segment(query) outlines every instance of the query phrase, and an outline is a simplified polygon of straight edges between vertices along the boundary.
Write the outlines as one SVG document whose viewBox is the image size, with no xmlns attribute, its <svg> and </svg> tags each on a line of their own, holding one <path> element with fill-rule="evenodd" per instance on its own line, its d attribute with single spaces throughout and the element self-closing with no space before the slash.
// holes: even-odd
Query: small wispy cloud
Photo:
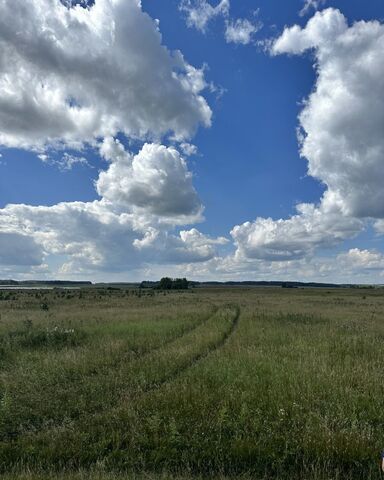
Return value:
<svg viewBox="0 0 384 480">
<path fill-rule="evenodd" d="M 81 157 L 69 154 L 70 153 L 65 152 L 61 158 L 62 159 L 54 159 L 47 154 L 43 153 L 38 154 L 38 158 L 43 162 L 49 165 L 56 166 L 59 170 L 63 172 L 70 171 L 76 165 L 80 165 L 88 167 L 93 168 L 92 166 L 85 157 Z"/>
<path fill-rule="evenodd" d="M 232 43 L 246 45 L 252 42 L 254 34 L 262 28 L 263 24 L 259 21 L 252 21 L 246 18 L 240 18 L 236 19 L 230 18 L 229 12 L 230 10 L 230 0 L 222 0 L 214 6 L 206 0 L 180 0 L 179 10 L 185 14 L 188 27 L 195 28 L 201 32 L 206 33 L 209 22 L 216 17 L 224 17 L 225 21 L 225 30 L 224 35 L 227 43 Z M 259 10 L 255 10 L 254 15 L 258 15 Z"/>
<path fill-rule="evenodd" d="M 234 43 L 239 44 L 246 45 L 252 42 L 254 34 L 260 30 L 263 26 L 261 22 L 253 23 L 247 19 L 238 19 L 234 21 L 227 21 L 226 24 L 225 38 L 227 43 Z"/>
<path fill-rule="evenodd" d="M 212 19 L 218 16 L 228 16 L 230 5 L 229 0 L 221 0 L 215 7 L 205 0 L 182 0 L 179 7 L 180 11 L 186 14 L 186 19 L 188 27 L 193 27 L 205 33 L 208 24 Z"/>
<path fill-rule="evenodd" d="M 198 149 L 195 145 L 187 142 L 183 142 L 180 144 L 180 148 L 182 152 L 185 156 L 192 156 L 197 154 L 198 153 Z"/>
<path fill-rule="evenodd" d="M 321 6 L 325 5 L 325 4 L 327 0 L 305 0 L 304 6 L 303 7 L 299 13 L 300 16 L 305 16 L 311 9 L 318 10 Z"/>
</svg>

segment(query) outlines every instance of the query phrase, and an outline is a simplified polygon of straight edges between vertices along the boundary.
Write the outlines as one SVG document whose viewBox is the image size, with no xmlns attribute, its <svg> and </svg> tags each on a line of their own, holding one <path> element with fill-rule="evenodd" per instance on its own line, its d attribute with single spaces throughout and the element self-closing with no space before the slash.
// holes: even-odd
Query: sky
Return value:
<svg viewBox="0 0 384 480">
<path fill-rule="evenodd" d="M 136 281 L 170 276 L 201 280 L 278 280 L 384 284 L 384 6 L 381 0 L 242 0 L 167 0 L 6 0 L 0 4 L 0 278 L 111 281 Z"/>
</svg>

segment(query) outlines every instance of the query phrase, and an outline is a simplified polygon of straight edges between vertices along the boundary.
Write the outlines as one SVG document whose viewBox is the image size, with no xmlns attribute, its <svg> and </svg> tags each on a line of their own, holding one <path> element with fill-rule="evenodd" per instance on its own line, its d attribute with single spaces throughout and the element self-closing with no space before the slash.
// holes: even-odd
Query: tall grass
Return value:
<svg viewBox="0 0 384 480">
<path fill-rule="evenodd" d="M 17 299 L 1 303 L 1 335 L 15 343 L 9 358 L 1 365 L 0 442 L 0 469 L 9 476 L 24 471 L 25 478 L 89 478 L 171 478 L 342 479 L 379 479 L 378 458 L 384 444 L 384 383 L 381 378 L 384 367 L 384 296 L 382 290 L 205 289 L 192 292 L 140 297 L 120 291 L 100 295 L 94 291 L 83 292 L 83 298 L 66 300 L 54 293 L 46 295 L 48 314 L 23 293 Z M 45 339 L 37 345 L 23 341 L 32 328 L 38 335 L 58 325 L 61 332 L 71 329 L 79 335 L 77 344 L 66 344 L 68 338 L 52 344 Z M 33 326 L 24 321 L 31 317 Z"/>
</svg>

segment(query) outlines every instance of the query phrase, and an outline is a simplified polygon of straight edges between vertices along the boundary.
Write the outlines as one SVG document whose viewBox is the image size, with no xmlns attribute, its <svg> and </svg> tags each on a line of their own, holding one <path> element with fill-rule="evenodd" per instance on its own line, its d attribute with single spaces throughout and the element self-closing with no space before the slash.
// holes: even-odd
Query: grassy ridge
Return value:
<svg viewBox="0 0 384 480">
<path fill-rule="evenodd" d="M 79 307 L 79 299 L 72 299 L 73 314 L 79 309 L 81 323 L 72 320 L 72 328 L 79 328 L 84 334 L 77 345 L 58 345 L 39 348 L 23 345 L 15 354 L 16 361 L 3 363 L 1 373 L 1 420 L 1 426 L 0 459 L 3 472 L 30 469 L 36 474 L 26 474 L 25 479 L 43 478 L 48 471 L 63 472 L 63 478 L 150 478 L 263 478 L 360 479 L 379 478 L 378 457 L 384 445 L 384 382 L 380 379 L 384 366 L 384 296 L 381 290 L 294 290 L 242 289 L 209 289 L 186 293 L 142 298 L 117 292 L 98 299 L 104 307 L 103 314 L 110 310 L 109 320 L 87 322 L 86 309 Z M 2 303 L 2 333 L 21 327 L 25 311 L 35 311 L 37 324 L 50 325 L 64 305 L 61 299 L 51 299 L 50 317 L 34 308 L 16 310 Z M 57 356 L 52 372 L 57 372 L 64 357 L 71 360 L 73 377 L 66 379 L 67 398 L 41 387 L 45 373 Z M 132 311 L 140 352 L 125 348 L 134 336 L 122 317 Z M 42 370 L 41 376 L 17 378 L 19 368 L 27 368 L 27 361 Z M 117 350 L 112 362 L 106 349 L 98 350 L 106 342 L 125 342 L 125 347 Z M 41 409 L 36 402 L 30 402 L 28 395 L 36 390 L 35 396 L 52 406 Z M 159 329 L 147 327 L 155 310 Z M 25 419 L 33 419 L 37 411 L 40 422 L 27 424 Z M 143 340 L 147 335 L 151 347 L 145 349 Z M 20 427 L 13 436 L 9 425 Z M 64 377 L 59 377 L 56 384 L 59 389 Z M 59 328 L 69 328 L 64 319 Z M 97 371 L 92 373 L 92 361 Z"/>
</svg>

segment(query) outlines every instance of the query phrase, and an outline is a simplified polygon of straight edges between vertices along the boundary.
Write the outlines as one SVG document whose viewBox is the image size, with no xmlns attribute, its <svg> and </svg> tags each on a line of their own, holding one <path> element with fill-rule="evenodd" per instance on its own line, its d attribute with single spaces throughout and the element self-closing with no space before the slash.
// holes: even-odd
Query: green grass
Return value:
<svg viewBox="0 0 384 480">
<path fill-rule="evenodd" d="M 6 479 L 155 479 L 243 478 L 247 479 L 380 479 L 378 464 L 380 452 L 384 447 L 384 383 L 381 377 L 384 370 L 384 291 L 380 289 L 290 290 L 270 288 L 212 288 L 166 294 L 144 295 L 122 290 L 87 290 L 67 292 L 17 292 L 0 304 L 0 469 Z M 42 302 L 48 304 L 48 311 L 41 308 Z"/>
</svg>

